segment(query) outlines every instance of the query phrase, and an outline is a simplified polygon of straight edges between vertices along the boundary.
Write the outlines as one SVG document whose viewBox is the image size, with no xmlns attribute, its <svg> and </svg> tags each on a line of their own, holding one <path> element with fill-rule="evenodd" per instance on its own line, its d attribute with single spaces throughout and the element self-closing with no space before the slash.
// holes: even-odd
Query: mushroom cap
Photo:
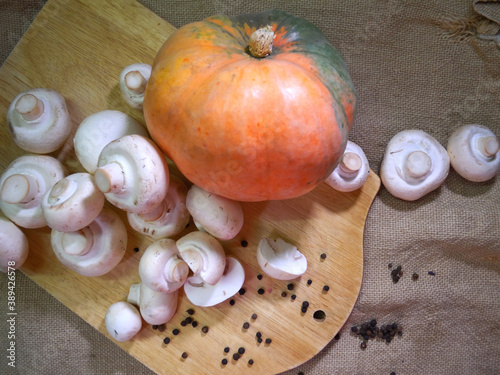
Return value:
<svg viewBox="0 0 500 375">
<path fill-rule="evenodd" d="M 167 193 L 169 182 L 169 172 L 166 160 L 157 146 L 148 138 L 138 135 L 126 135 L 106 145 L 101 152 L 98 163 L 98 168 L 95 173 L 95 180 L 100 190 L 104 192 L 107 200 L 115 206 L 125 211 L 140 214 L 144 214 L 150 211 L 164 200 Z M 113 166 L 118 169 L 117 176 L 114 170 L 108 171 L 106 166 Z M 118 187 L 113 183 L 117 179 L 121 179 L 122 185 Z"/>
<path fill-rule="evenodd" d="M 76 155 L 78 159 L 87 172 L 94 174 L 98 166 L 98 159 L 102 150 L 108 143 L 126 135 L 133 134 L 137 134 L 148 138 L 148 131 L 138 121 L 124 113 L 116 110 L 105 110 L 90 115 L 83 120 L 78 127 L 74 137 L 74 147 Z"/>
<path fill-rule="evenodd" d="M 263 271 L 272 278 L 280 280 L 291 280 L 300 276 L 306 272 L 307 268 L 307 258 L 294 246 L 286 242 L 280 238 L 276 240 L 269 238 L 263 238 L 259 243 L 257 251 L 257 261 Z"/>
<path fill-rule="evenodd" d="M 86 227 L 78 231 L 72 232 L 61 232 L 56 230 L 52 230 L 51 235 L 51 242 L 54 253 L 62 264 L 76 272 L 84 276 L 101 276 L 112 270 L 121 260 L 125 253 L 127 242 L 127 231 L 125 226 L 119 215 L 110 208 L 105 207 L 96 219 Z"/>
<path fill-rule="evenodd" d="M 403 200 L 412 201 L 416 200 L 436 189 L 442 184 L 448 175 L 450 164 L 450 160 L 446 149 L 434 138 L 422 130 L 405 130 L 395 135 L 389 142 L 386 148 L 380 171 L 380 175 L 382 182 L 388 191 L 394 196 Z"/>
<path fill-rule="evenodd" d="M 0 177 L 0 208 L 4 214 L 8 218 L 20 227 L 34 229 L 43 227 L 47 225 L 41 205 L 43 195 L 58 181 L 63 178 L 65 173 L 63 165 L 56 159 L 50 156 L 44 155 L 23 155 L 12 162 Z M 21 198 L 26 195 L 29 201 L 24 202 Z M 16 198 L 12 201 L 19 201 L 19 203 L 12 203 L 11 198 Z"/>
<path fill-rule="evenodd" d="M 17 269 L 21 267 L 27 258 L 29 251 L 29 245 L 28 240 L 24 232 L 8 219 L 0 215 L 0 271 L 5 273 L 8 272 L 9 267 L 12 269 Z"/>
<path fill-rule="evenodd" d="M 346 147 L 343 158 L 331 174 L 325 181 L 329 185 L 337 191 L 346 192 L 354 191 L 362 186 L 368 178 L 370 169 L 369 167 L 369 163 L 365 154 L 361 147 L 354 143 L 355 142 L 348 141 Z M 350 155 L 354 155 L 358 157 L 357 162 L 362 162 L 351 172 L 347 172 L 342 168 L 344 163 L 348 163 L 348 159 Z"/>
<path fill-rule="evenodd" d="M 176 245 L 180 252 L 182 258 L 193 272 L 197 276 L 205 283 L 212 285 L 216 284 L 221 278 L 226 266 L 226 258 L 224 249 L 218 240 L 206 232 L 198 231 L 193 231 L 177 240 Z"/>
<path fill-rule="evenodd" d="M 196 280 L 193 284 L 190 281 L 191 277 L 184 285 L 184 291 L 190 302 L 197 306 L 206 307 L 213 306 L 222 302 L 235 295 L 242 288 L 245 278 L 245 274 L 244 269 L 239 261 L 232 257 L 228 257 L 226 261 L 227 267 L 224 273 L 218 282 L 214 286 L 206 283 L 199 284 Z"/>
<path fill-rule="evenodd" d="M 120 301 L 113 304 L 109 307 L 105 315 L 105 325 L 108 332 L 114 339 L 121 342 L 130 340 L 132 338 L 142 329 L 142 321 L 141 316 L 137 308 L 131 304 L 127 302 Z"/>
<path fill-rule="evenodd" d="M 243 225 L 244 219 L 243 211 L 239 202 L 209 192 L 193 184 L 188 191 L 186 201 L 186 205 L 198 228 L 204 230 L 213 236 L 222 240 L 228 240 L 234 238 L 240 231 Z"/>
<path fill-rule="evenodd" d="M 150 244 L 142 256 L 139 265 L 139 273 L 142 283 L 151 289 L 159 292 L 170 293 L 180 288 L 187 279 L 189 272 L 189 267 L 180 257 L 180 253 L 174 240 L 170 239 L 162 239 Z"/>
<path fill-rule="evenodd" d="M 186 226 L 189 222 L 190 218 L 190 214 L 186 206 L 186 202 L 187 188 L 183 181 L 174 175 L 170 175 L 168 189 L 163 203 L 152 210 L 155 212 L 149 212 L 143 215 L 128 212 L 127 216 L 130 226 L 136 231 L 156 240 L 161 238 L 172 237 L 180 233 Z"/>
<path fill-rule="evenodd" d="M 128 302 L 133 303 L 137 303 L 137 291 L 139 294 L 139 308 L 142 318 L 149 324 L 157 325 L 166 323 L 171 320 L 177 311 L 178 301 L 178 292 L 177 290 L 170 293 L 164 293 L 152 290 L 143 283 L 141 282 L 139 285 L 135 284 L 131 286 L 131 291 L 129 295 Z"/>
<path fill-rule="evenodd" d="M 104 207 L 105 199 L 104 194 L 98 189 L 96 184 L 92 175 L 88 173 L 75 173 L 60 180 L 50 189 L 44 195 L 41 203 L 44 215 L 48 226 L 58 231 L 65 232 L 71 232 L 79 230 L 89 225 L 97 217 Z"/>
<path fill-rule="evenodd" d="M 7 119 L 8 127 L 14 141 L 19 147 L 28 152 L 43 154 L 52 152 L 60 148 L 69 137 L 72 127 L 65 100 L 63 96 L 57 92 L 53 90 L 45 88 L 36 88 L 23 92 L 16 96 L 10 105 L 7 114 Z M 23 116 L 16 108 L 19 100 L 25 100 L 29 96 L 33 101 L 40 100 L 43 111 L 39 117 L 33 120 L 27 121 Z"/>
<path fill-rule="evenodd" d="M 126 103 L 131 107 L 135 109 L 142 110 L 143 106 L 145 84 L 149 79 L 151 75 L 152 66 L 144 63 L 134 63 L 124 68 L 120 74 L 119 79 L 121 94 Z M 133 87 L 132 89 L 128 87 L 127 83 Z M 129 75 L 126 80 L 126 76 L 130 73 L 133 75 Z"/>
<path fill-rule="evenodd" d="M 464 178 L 471 181 L 478 182 L 486 181 L 494 177 L 498 172 L 500 168 L 500 156 L 498 139 L 492 130 L 482 125 L 474 124 L 469 124 L 457 128 L 451 135 L 448 141 L 447 148 L 451 165 L 456 172 Z"/>
</svg>

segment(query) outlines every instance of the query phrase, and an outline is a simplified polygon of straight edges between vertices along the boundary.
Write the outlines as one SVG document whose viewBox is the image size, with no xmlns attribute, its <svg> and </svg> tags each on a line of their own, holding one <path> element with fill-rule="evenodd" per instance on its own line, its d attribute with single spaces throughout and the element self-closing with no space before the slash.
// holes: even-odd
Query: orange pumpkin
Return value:
<svg viewBox="0 0 500 375">
<path fill-rule="evenodd" d="M 353 119 L 355 104 L 355 92 L 343 59 L 316 27 L 306 20 L 275 10 L 262 13 L 232 17 L 216 16 L 186 25 L 175 32 L 164 44 L 154 60 L 152 74 L 145 92 L 144 113 L 148 130 L 157 144 L 191 182 L 211 192 L 239 201 L 257 201 L 293 198 L 307 193 L 329 176 L 343 154 Z M 253 56 L 250 51 L 265 50 L 273 47 L 268 56 Z"/>
</svg>

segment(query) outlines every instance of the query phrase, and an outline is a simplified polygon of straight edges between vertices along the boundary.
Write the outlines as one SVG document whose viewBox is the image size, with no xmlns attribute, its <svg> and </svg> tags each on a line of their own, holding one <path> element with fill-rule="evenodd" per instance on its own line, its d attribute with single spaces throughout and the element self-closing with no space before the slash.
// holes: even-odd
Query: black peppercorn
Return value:
<svg viewBox="0 0 500 375">
<path fill-rule="evenodd" d="M 248 329 L 250 326 L 251 325 L 247 322 L 244 322 L 243 325 L 243 329 Z"/>
<path fill-rule="evenodd" d="M 370 322 L 370 326 L 373 327 L 374 327 L 378 324 L 377 323 L 376 319 L 372 319 Z"/>
<path fill-rule="evenodd" d="M 282 297 L 286 297 L 287 295 L 287 294 L 284 290 L 281 294 Z"/>
<path fill-rule="evenodd" d="M 296 295 L 294 294 L 292 294 L 291 297 L 292 300 L 295 300 L 296 299 Z"/>
<path fill-rule="evenodd" d="M 254 360 L 253 359 L 249 359 L 248 362 L 249 365 L 253 365 L 254 364 Z"/>
<path fill-rule="evenodd" d="M 166 326 L 165 324 L 162 324 L 158 325 L 158 331 L 161 332 L 165 331 L 166 327 Z"/>
<path fill-rule="evenodd" d="M 238 353 L 234 353 L 232 357 L 236 362 L 240 357 L 240 354 Z"/>
<path fill-rule="evenodd" d="M 248 242 L 246 240 L 242 240 L 241 242 L 241 246 L 243 247 L 247 247 L 248 246 Z"/>
<path fill-rule="evenodd" d="M 259 288 L 258 290 L 258 294 L 261 295 L 263 295 L 265 292 L 264 288 Z"/>
<path fill-rule="evenodd" d="M 412 278 L 413 281 L 417 281 L 419 277 L 420 276 L 416 273 L 413 273 Z"/>
<path fill-rule="evenodd" d="M 357 326 L 353 326 L 352 325 L 351 330 L 353 333 L 357 333 L 358 331 L 358 327 Z"/>
<path fill-rule="evenodd" d="M 198 322 L 196 321 L 194 321 L 191 323 L 192 327 L 196 327 L 198 324 Z"/>
<path fill-rule="evenodd" d="M 258 280 L 261 280 L 263 276 L 261 275 L 263 274 L 258 274 L 257 277 Z"/>
<path fill-rule="evenodd" d="M 365 342 L 362 342 L 360 345 L 361 349 L 364 349 L 362 350 L 366 349 L 367 346 Z"/>
<path fill-rule="evenodd" d="M 225 353 L 227 353 L 231 350 L 230 349 L 229 347 L 225 347 L 224 350 Z"/>
<path fill-rule="evenodd" d="M 246 291 L 244 288 L 241 288 L 239 291 L 239 293 L 240 295 L 244 295 Z"/>
<path fill-rule="evenodd" d="M 305 314 L 307 311 L 307 307 L 302 306 L 301 308 L 301 312 Z"/>
<path fill-rule="evenodd" d="M 232 307 L 235 303 L 235 300 L 233 299 L 232 298 L 229 302 L 229 303 Z"/>
<path fill-rule="evenodd" d="M 204 326 L 204 328 L 203 326 L 201 330 L 203 333 L 207 333 L 209 331 L 209 327 L 207 326 Z"/>
<path fill-rule="evenodd" d="M 245 348 L 241 347 L 238 349 L 238 353 L 241 355 L 245 353 Z"/>
<path fill-rule="evenodd" d="M 152 325 L 152 329 L 155 330 L 159 329 L 158 328 L 158 325 Z"/>
<path fill-rule="evenodd" d="M 187 352 L 183 352 L 181 356 L 182 356 L 183 359 L 186 359 L 188 356 Z"/>
<path fill-rule="evenodd" d="M 187 324 L 185 320 L 184 320 L 183 321 L 182 320 L 180 324 L 182 325 L 180 326 L 186 326 Z"/>
<path fill-rule="evenodd" d="M 392 263 L 389 263 L 388 266 L 389 269 L 391 269 L 393 265 Z"/>
<path fill-rule="evenodd" d="M 227 365 L 228 362 L 227 359 L 223 358 L 225 359 L 222 359 L 221 363 L 223 364 L 221 365 Z"/>
<path fill-rule="evenodd" d="M 302 307 L 306 307 L 305 308 L 309 307 L 309 302 L 307 301 L 303 301 L 302 306 Z"/>
<path fill-rule="evenodd" d="M 290 291 L 294 289 L 294 284 L 292 283 L 290 283 L 287 285 L 287 289 L 290 290 Z"/>
<path fill-rule="evenodd" d="M 256 313 L 253 313 L 251 317 L 252 320 L 256 320 L 258 316 Z"/>
<path fill-rule="evenodd" d="M 169 337 L 165 337 L 163 341 L 166 345 L 167 344 L 170 342 L 170 338 Z"/>
<path fill-rule="evenodd" d="M 307 280 L 307 285 L 311 285 L 312 284 L 312 280 L 310 279 Z"/>
<path fill-rule="evenodd" d="M 258 338 L 261 338 L 262 335 L 260 331 L 259 330 L 256 334 L 257 339 Z"/>
<path fill-rule="evenodd" d="M 139 252 L 139 248 L 137 247 L 135 247 L 134 250 L 134 252 Z"/>
<path fill-rule="evenodd" d="M 265 340 L 266 345 L 267 344 L 271 344 L 272 340 L 273 339 L 267 338 Z"/>
<path fill-rule="evenodd" d="M 258 337 L 257 340 L 258 343 L 262 343 L 263 339 L 260 337 Z"/>
<path fill-rule="evenodd" d="M 173 335 L 178 335 L 180 333 L 179 329 L 174 329 L 172 332 Z"/>
<path fill-rule="evenodd" d="M 185 311 L 190 315 L 193 315 L 194 313 L 194 309 L 191 309 L 191 308 Z"/>
<path fill-rule="evenodd" d="M 184 321 L 187 323 L 185 324 L 191 324 L 193 320 L 193 318 L 191 317 L 186 317 Z"/>
<path fill-rule="evenodd" d="M 324 285 L 323 290 L 324 291 L 326 292 L 329 291 L 330 287 L 328 285 Z"/>
<path fill-rule="evenodd" d="M 320 257 L 322 260 L 326 259 L 327 256 L 326 253 L 322 253 L 320 256 Z"/>
<path fill-rule="evenodd" d="M 428 274 L 432 276 L 435 276 L 435 272 L 431 271 L 428 271 Z"/>
</svg>

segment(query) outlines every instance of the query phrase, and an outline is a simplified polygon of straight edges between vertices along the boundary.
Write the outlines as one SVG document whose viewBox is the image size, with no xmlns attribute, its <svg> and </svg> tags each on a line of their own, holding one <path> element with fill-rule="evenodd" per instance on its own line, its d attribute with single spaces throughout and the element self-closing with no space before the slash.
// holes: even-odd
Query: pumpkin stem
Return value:
<svg viewBox="0 0 500 375">
<path fill-rule="evenodd" d="M 272 52 L 273 42 L 275 35 L 270 25 L 268 25 L 257 30 L 251 34 L 248 49 L 250 53 L 253 57 L 260 58 L 266 57 Z"/>
</svg>

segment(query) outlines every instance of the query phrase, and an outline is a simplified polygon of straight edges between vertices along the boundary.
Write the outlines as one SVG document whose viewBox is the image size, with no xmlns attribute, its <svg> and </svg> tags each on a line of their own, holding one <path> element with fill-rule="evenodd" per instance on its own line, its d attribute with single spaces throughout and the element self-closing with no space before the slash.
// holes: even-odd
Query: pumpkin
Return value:
<svg viewBox="0 0 500 375">
<path fill-rule="evenodd" d="M 342 56 L 313 24 L 306 20 L 277 10 L 237 16 L 215 16 L 183 26 L 168 38 L 154 59 L 152 73 L 145 92 L 144 113 L 147 126 L 152 137 L 165 154 L 172 160 L 187 179 L 206 190 L 238 201 L 261 201 L 294 198 L 309 192 L 330 175 L 344 152 L 355 109 L 355 91 Z"/>
</svg>

